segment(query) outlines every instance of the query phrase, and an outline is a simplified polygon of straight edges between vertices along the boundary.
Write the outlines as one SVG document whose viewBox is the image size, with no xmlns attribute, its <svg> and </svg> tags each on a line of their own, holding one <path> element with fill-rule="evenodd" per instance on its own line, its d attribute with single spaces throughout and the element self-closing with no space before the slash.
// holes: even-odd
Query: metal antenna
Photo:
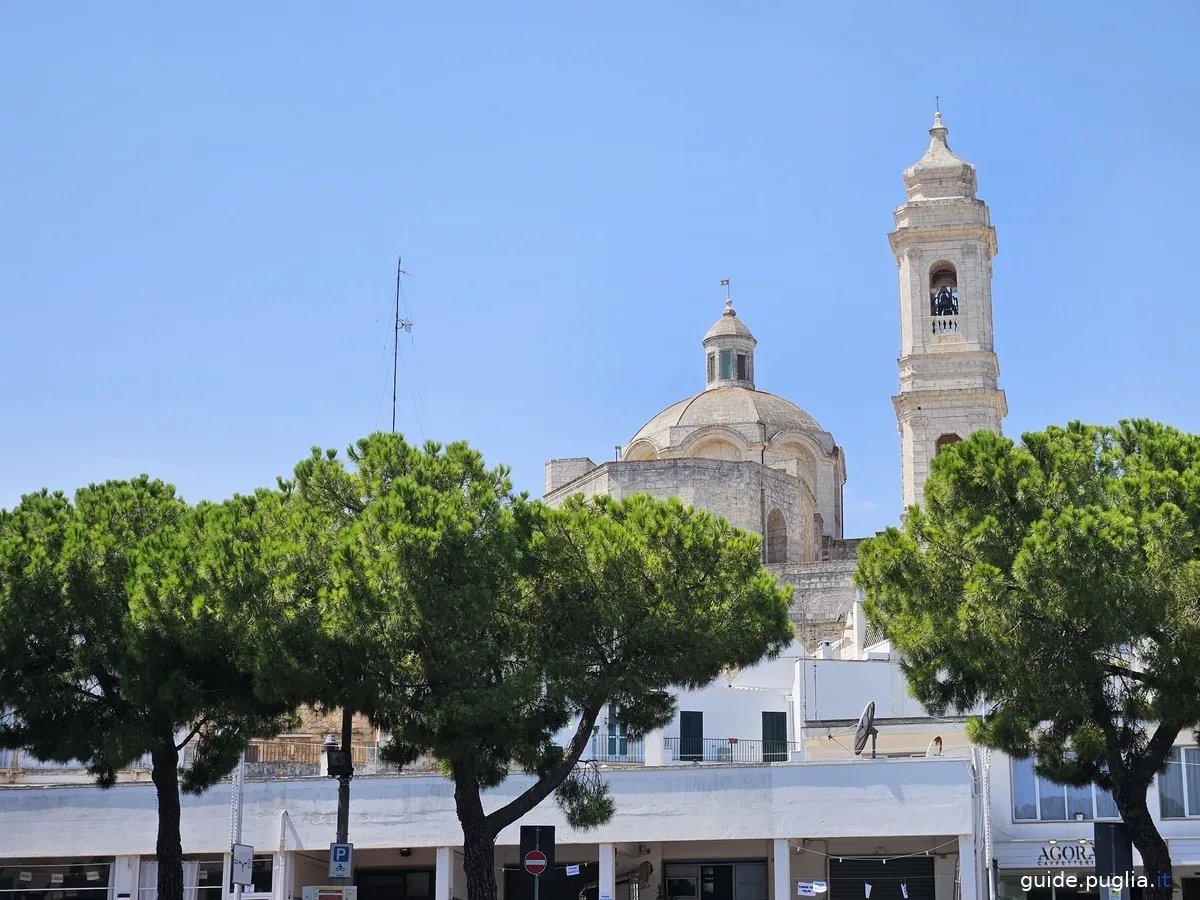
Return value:
<svg viewBox="0 0 1200 900">
<path fill-rule="evenodd" d="M 409 275 L 402 267 L 402 257 L 398 257 L 394 314 L 394 337 L 393 348 L 394 352 L 393 367 L 392 425 L 391 430 L 395 434 L 396 426 L 396 409 L 399 355 L 398 350 L 398 336 L 402 326 L 406 331 L 411 332 L 413 322 L 408 319 L 401 319 L 400 312 L 400 300 L 401 276 Z"/>
<path fill-rule="evenodd" d="M 940 97 L 935 95 L 935 112 L 940 112 Z"/>
</svg>

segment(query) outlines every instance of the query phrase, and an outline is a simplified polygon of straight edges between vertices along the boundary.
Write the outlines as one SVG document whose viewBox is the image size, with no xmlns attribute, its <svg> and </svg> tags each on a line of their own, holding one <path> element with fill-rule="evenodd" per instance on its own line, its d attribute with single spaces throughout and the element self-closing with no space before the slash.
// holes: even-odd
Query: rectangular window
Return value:
<svg viewBox="0 0 1200 900">
<path fill-rule="evenodd" d="M 1066 811 L 1065 792 L 1063 787 L 1055 784 L 1048 779 L 1038 776 L 1038 787 L 1040 803 L 1040 820 L 1045 821 L 1066 821 Z"/>
<path fill-rule="evenodd" d="M 737 378 L 744 381 L 748 379 L 747 370 L 747 358 L 745 354 L 737 354 Z"/>
<path fill-rule="evenodd" d="M 272 893 L 273 875 L 273 856 L 256 856 L 253 861 L 252 876 L 253 884 L 244 889 L 244 893 L 253 893 L 268 894 Z"/>
<path fill-rule="evenodd" d="M 1038 820 L 1036 783 L 1032 759 L 1020 760 L 1013 759 L 1012 765 L 1013 802 L 1014 808 L 1014 821 Z"/>
<path fill-rule="evenodd" d="M 1045 821 L 1074 821 L 1076 814 L 1082 814 L 1086 821 L 1120 818 L 1110 793 L 1096 786 L 1070 787 L 1057 784 L 1034 773 L 1034 759 L 1011 761 L 1013 816 L 1013 822 Z"/>
<path fill-rule="evenodd" d="M 698 897 L 698 867 L 693 865 L 667 865 L 665 871 L 665 878 L 668 898 L 672 900 L 691 900 Z"/>
<path fill-rule="evenodd" d="M 1110 792 L 1097 787 L 1095 790 L 1096 802 L 1096 819 L 1118 819 L 1120 816 L 1114 800 Z"/>
<path fill-rule="evenodd" d="M 732 373 L 732 351 L 725 350 L 720 352 L 720 376 L 722 380 L 731 380 L 733 376 Z"/>
<path fill-rule="evenodd" d="M 65 897 L 77 900 L 107 900 L 109 895 L 110 859 L 104 862 L 75 860 L 67 864 L 32 862 L 19 863 L 8 860 L 0 862 L 0 897 L 16 900 L 60 900 Z"/>
<path fill-rule="evenodd" d="M 1170 751 L 1165 769 L 1158 777 L 1161 817 L 1166 818 L 1184 818 L 1188 813 L 1185 803 L 1185 775 L 1181 748 L 1176 747 Z"/>
<path fill-rule="evenodd" d="M 710 353 L 707 357 L 707 381 L 711 383 L 712 381 L 716 380 L 716 355 Z"/>
</svg>

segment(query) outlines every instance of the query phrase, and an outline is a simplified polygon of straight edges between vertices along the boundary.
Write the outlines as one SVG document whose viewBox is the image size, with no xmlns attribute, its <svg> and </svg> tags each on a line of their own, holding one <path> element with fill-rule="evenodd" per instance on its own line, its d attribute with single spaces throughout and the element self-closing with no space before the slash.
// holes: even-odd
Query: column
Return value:
<svg viewBox="0 0 1200 900">
<path fill-rule="evenodd" d="M 447 847 L 440 847 L 436 849 L 435 900 L 453 900 L 453 848 Z"/>
<path fill-rule="evenodd" d="M 137 883 L 140 865 L 140 856 L 117 856 L 114 861 L 110 878 L 111 895 L 119 900 L 136 900 Z"/>
<path fill-rule="evenodd" d="M 615 844 L 599 844 L 599 871 L 598 900 L 614 900 L 615 892 Z"/>
<path fill-rule="evenodd" d="M 960 900 L 979 900 L 977 881 L 977 866 L 975 848 L 975 841 L 973 835 L 960 835 L 958 839 Z"/>
<path fill-rule="evenodd" d="M 790 841 L 786 839 L 775 839 L 773 843 L 773 885 L 772 900 L 790 900 L 792 889 L 791 864 L 791 850 Z"/>
<path fill-rule="evenodd" d="M 662 766 L 664 762 L 664 751 L 663 732 L 659 729 L 646 734 L 643 741 L 644 751 L 644 765 L 649 766 Z"/>
<path fill-rule="evenodd" d="M 272 879 L 272 900 L 293 900 L 294 853 L 290 851 L 282 851 L 275 854 L 273 858 Z"/>
</svg>

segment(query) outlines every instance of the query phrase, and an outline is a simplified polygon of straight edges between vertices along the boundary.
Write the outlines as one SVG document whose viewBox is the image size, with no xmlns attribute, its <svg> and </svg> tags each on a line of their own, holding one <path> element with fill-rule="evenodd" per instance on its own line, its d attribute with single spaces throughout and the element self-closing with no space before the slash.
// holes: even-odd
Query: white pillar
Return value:
<svg viewBox="0 0 1200 900">
<path fill-rule="evenodd" d="M 111 896 L 120 900 L 139 900 L 136 896 L 140 861 L 140 856 L 117 856 L 114 861 L 110 877 Z"/>
<path fill-rule="evenodd" d="M 273 858 L 272 885 L 272 900 L 293 900 L 294 853 L 290 851 L 282 851 L 275 854 Z"/>
<path fill-rule="evenodd" d="M 786 839 L 775 839 L 773 849 L 773 889 L 772 900 L 790 900 L 792 889 L 791 866 L 791 850 L 790 841 Z"/>
<path fill-rule="evenodd" d="M 975 849 L 975 841 L 973 835 L 960 835 L 958 839 L 960 900 L 979 900 L 977 872 L 977 863 Z"/>
<path fill-rule="evenodd" d="M 615 894 L 615 844 L 600 844 L 598 864 L 599 871 L 598 900 L 614 900 Z"/>
<path fill-rule="evenodd" d="M 644 749 L 644 765 L 649 766 L 662 766 L 664 762 L 664 738 L 662 730 L 656 730 L 646 734 L 643 741 Z"/>
<path fill-rule="evenodd" d="M 435 893 L 434 900 L 453 900 L 453 853 L 451 847 L 439 847 L 436 851 Z"/>
<path fill-rule="evenodd" d="M 856 590 L 856 595 L 853 610 L 854 620 L 853 639 L 853 659 L 862 660 L 865 656 L 867 625 L 866 617 L 863 605 L 865 597 L 865 591 L 861 588 Z"/>
</svg>

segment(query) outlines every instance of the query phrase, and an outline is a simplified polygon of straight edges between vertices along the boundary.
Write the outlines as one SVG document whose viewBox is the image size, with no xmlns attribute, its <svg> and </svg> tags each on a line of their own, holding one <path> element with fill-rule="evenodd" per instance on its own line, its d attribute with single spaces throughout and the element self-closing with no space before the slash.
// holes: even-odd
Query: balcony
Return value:
<svg viewBox="0 0 1200 900">
<path fill-rule="evenodd" d="M 277 741 L 251 741 L 246 747 L 245 781 L 270 781 L 322 777 L 324 748 L 320 743 Z M 87 783 L 92 781 L 83 762 L 77 760 L 64 762 L 39 760 L 26 750 L 0 750 L 0 783 Z M 379 744 L 352 745 L 352 757 L 356 776 L 388 776 L 438 773 L 440 764 L 431 757 L 425 757 L 403 768 L 382 759 Z M 119 772 L 118 781 L 140 781 L 149 779 L 151 761 L 148 755 Z M 195 758 L 195 746 L 187 746 L 180 755 L 181 766 L 188 767 Z M 228 784 L 233 776 L 228 776 L 221 781 Z"/>
<path fill-rule="evenodd" d="M 669 738 L 664 738 L 664 762 L 726 763 L 743 764 L 788 762 L 792 752 L 800 749 L 800 743 L 785 741 L 769 741 L 734 738 Z"/>
<path fill-rule="evenodd" d="M 607 765 L 645 765 L 645 744 L 643 738 L 634 738 L 627 735 L 616 725 L 605 720 L 595 731 L 583 759 Z"/>
</svg>

